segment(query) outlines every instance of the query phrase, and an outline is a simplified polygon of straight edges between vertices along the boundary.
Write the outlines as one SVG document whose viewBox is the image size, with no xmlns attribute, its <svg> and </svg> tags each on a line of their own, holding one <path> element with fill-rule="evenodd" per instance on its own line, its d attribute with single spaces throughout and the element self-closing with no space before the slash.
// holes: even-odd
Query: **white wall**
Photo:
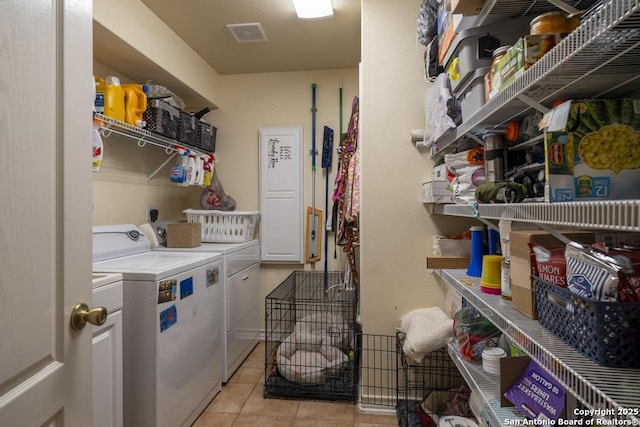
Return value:
<svg viewBox="0 0 640 427">
<path fill-rule="evenodd" d="M 325 176 L 321 166 L 322 128 L 326 125 L 334 129 L 334 149 L 339 142 L 339 82 L 343 84 L 343 124 L 345 133 L 350 119 L 351 100 L 358 94 L 358 69 L 339 69 L 307 72 L 272 73 L 220 76 L 222 107 L 207 115 L 218 123 L 216 155 L 218 159 L 217 171 L 226 192 L 236 200 L 238 210 L 258 210 L 259 203 L 258 131 L 260 127 L 291 126 L 303 126 L 303 146 L 304 206 L 311 206 L 312 181 L 311 166 L 311 109 L 312 97 L 311 84 L 316 83 L 317 112 L 316 121 L 316 142 L 318 150 L 316 180 L 316 207 L 324 211 L 325 189 Z M 312 267 L 299 264 L 273 265 L 263 264 L 261 268 L 262 299 L 294 270 Z M 338 247 L 338 259 L 334 259 L 333 233 L 330 234 L 328 271 L 343 270 L 345 259 Z M 333 166 L 330 175 L 330 192 L 332 192 L 337 168 L 337 157 L 334 150 Z M 322 260 L 314 265 L 317 271 L 323 270 L 324 256 L 324 245 L 323 241 Z"/>
<path fill-rule="evenodd" d="M 424 127 L 424 112 L 423 93 L 427 86 L 423 77 L 422 50 L 416 47 L 416 22 L 420 0 L 367 0 L 362 2 L 362 47 L 361 114 L 362 204 L 361 233 L 361 308 L 364 331 L 370 333 L 393 334 L 402 316 L 411 310 L 422 307 L 443 305 L 443 289 L 425 267 L 425 258 L 431 250 L 431 235 L 437 233 L 429 215 L 420 200 L 421 183 L 429 179 L 432 167 L 428 154 L 419 152 L 410 141 L 410 130 Z"/>
</svg>

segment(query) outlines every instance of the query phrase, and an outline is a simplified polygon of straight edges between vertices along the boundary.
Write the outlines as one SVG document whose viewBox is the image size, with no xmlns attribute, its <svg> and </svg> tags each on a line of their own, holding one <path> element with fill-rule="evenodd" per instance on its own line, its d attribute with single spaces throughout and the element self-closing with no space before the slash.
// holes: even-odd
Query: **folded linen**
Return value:
<svg viewBox="0 0 640 427">
<path fill-rule="evenodd" d="M 400 330 L 406 334 L 405 340 L 403 346 L 403 350 L 405 354 L 420 363 L 426 354 L 446 346 L 448 338 L 454 336 L 453 325 L 453 320 L 447 316 L 445 312 L 438 307 L 430 307 L 415 310 L 408 313 L 401 320 Z"/>
</svg>

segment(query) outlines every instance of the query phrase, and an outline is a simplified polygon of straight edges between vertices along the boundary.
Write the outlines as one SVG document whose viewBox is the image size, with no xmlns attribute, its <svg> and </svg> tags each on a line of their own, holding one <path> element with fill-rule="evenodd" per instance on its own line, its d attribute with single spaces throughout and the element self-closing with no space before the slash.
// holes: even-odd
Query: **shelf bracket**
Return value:
<svg viewBox="0 0 640 427">
<path fill-rule="evenodd" d="M 520 101 L 521 101 L 538 111 L 544 114 L 545 114 L 551 110 L 542 105 L 533 99 L 523 94 L 517 95 L 517 97 Z"/>
<path fill-rule="evenodd" d="M 470 139 L 483 146 L 484 146 L 484 141 L 476 136 L 475 134 L 471 133 L 467 133 L 465 136 Z"/>
<path fill-rule="evenodd" d="M 479 216 L 475 218 L 484 224 L 487 225 L 488 229 L 492 229 L 496 231 L 499 231 L 499 228 L 494 224 L 490 221 L 482 217 Z"/>
<path fill-rule="evenodd" d="M 165 162 L 164 162 L 154 171 L 147 177 L 147 183 L 164 168 L 170 161 L 176 157 L 177 153 L 178 152 L 174 152 L 170 157 L 169 156 Z"/>
<path fill-rule="evenodd" d="M 547 0 L 547 2 L 555 6 L 560 9 L 569 14 L 572 14 L 578 12 L 579 10 L 561 0 Z"/>
</svg>

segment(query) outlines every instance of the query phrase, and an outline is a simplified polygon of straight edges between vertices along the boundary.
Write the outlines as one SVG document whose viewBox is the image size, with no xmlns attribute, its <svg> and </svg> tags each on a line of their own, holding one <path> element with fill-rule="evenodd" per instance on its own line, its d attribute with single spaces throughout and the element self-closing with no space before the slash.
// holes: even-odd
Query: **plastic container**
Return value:
<svg viewBox="0 0 640 427">
<path fill-rule="evenodd" d="M 582 354 L 599 365 L 620 368 L 640 368 L 640 303 L 602 302 L 581 297 L 564 288 L 558 287 L 533 275 L 539 323 L 545 328 Z"/>
<path fill-rule="evenodd" d="M 125 92 L 120 83 L 119 78 L 112 76 L 107 76 L 104 89 L 104 114 L 117 120 L 125 122 Z"/>
<path fill-rule="evenodd" d="M 104 114 L 104 100 L 105 80 L 99 77 L 94 76 L 95 90 L 94 111 L 101 114 Z"/>
<path fill-rule="evenodd" d="M 146 123 L 146 129 L 152 132 L 157 133 L 172 139 L 176 139 L 177 134 L 178 122 L 180 111 L 176 108 L 165 102 L 159 99 L 147 99 L 147 108 L 143 115 L 143 117 Z"/>
<path fill-rule="evenodd" d="M 123 89 L 125 94 L 125 122 L 138 127 L 145 127 L 146 123 L 143 118 L 143 115 L 147 108 L 147 98 L 145 92 L 140 87 L 140 85 L 123 85 Z"/>
<path fill-rule="evenodd" d="M 482 353 L 482 362 L 483 370 L 491 374 L 500 375 L 500 359 L 507 356 L 506 351 L 499 347 L 485 347 Z"/>
<path fill-rule="evenodd" d="M 215 210 L 196 210 L 188 209 L 183 211 L 186 214 L 188 223 L 200 223 L 202 226 L 202 242 L 245 242 L 253 239 L 260 214 L 257 210 L 251 212 L 233 211 L 227 212 Z"/>
<path fill-rule="evenodd" d="M 461 109 L 462 120 L 465 121 L 475 114 L 485 103 L 485 98 L 484 77 L 489 71 L 489 67 L 485 67 L 475 70 L 472 79 L 470 79 L 466 85 L 459 87 L 459 92 L 453 92 L 460 103 Z"/>
<path fill-rule="evenodd" d="M 467 270 L 467 276 L 481 277 L 484 252 L 483 232 L 484 230 L 482 226 L 470 226 L 471 238 L 471 243 L 472 247 L 471 252 L 471 258 L 469 266 Z"/>
<path fill-rule="evenodd" d="M 495 49 L 503 45 L 512 45 L 522 36 L 526 34 L 529 28 L 530 20 L 521 18 L 508 21 L 499 25 L 494 24 L 481 26 L 461 31 L 455 38 L 452 43 L 453 48 L 449 49 L 443 60 L 445 70 L 449 70 L 453 60 L 457 58 L 456 74 L 457 78 L 451 78 L 451 89 L 456 92 L 458 87 L 467 83 L 474 71 L 482 67 L 490 67 L 492 62 L 492 54 Z M 494 37 L 495 43 L 486 42 L 486 36 Z"/>
</svg>

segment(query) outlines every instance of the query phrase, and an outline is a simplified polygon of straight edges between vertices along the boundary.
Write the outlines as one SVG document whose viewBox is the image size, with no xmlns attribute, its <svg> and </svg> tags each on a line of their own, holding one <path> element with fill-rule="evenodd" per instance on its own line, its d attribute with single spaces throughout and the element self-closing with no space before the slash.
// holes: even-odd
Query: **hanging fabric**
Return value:
<svg viewBox="0 0 640 427">
<path fill-rule="evenodd" d="M 359 276 L 357 271 L 354 244 L 359 243 L 360 179 L 358 144 L 359 102 L 358 97 L 354 97 L 352 104 L 352 112 L 346 137 L 340 142 L 340 163 L 336 178 L 336 183 L 333 198 L 334 202 L 338 204 L 337 227 L 337 242 L 342 248 L 347 257 L 352 283 L 356 288 L 359 283 Z"/>
</svg>

